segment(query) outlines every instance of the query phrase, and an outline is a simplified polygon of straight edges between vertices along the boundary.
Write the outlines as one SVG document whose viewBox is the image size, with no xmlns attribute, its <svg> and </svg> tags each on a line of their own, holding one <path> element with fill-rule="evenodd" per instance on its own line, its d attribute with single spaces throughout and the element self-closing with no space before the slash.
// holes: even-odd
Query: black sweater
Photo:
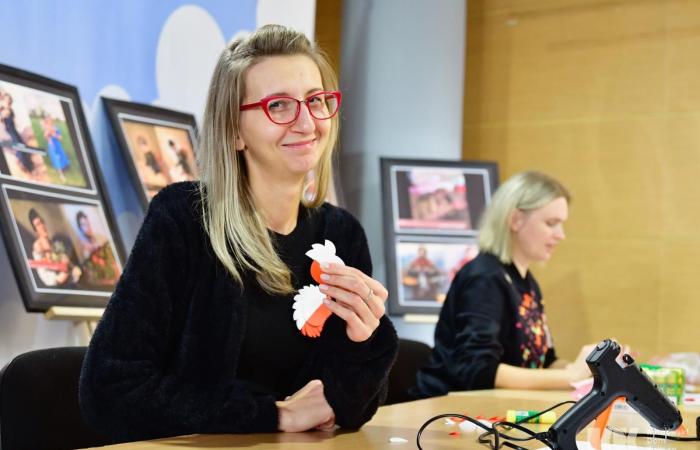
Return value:
<svg viewBox="0 0 700 450">
<path fill-rule="evenodd" d="M 523 279 L 513 264 L 504 265 L 495 256 L 488 253 L 481 253 L 459 271 L 452 282 L 435 331 L 435 344 L 429 364 L 418 372 L 416 385 L 409 393 L 416 398 L 444 395 L 451 391 L 493 388 L 497 369 L 500 363 L 529 368 L 548 367 L 556 358 L 550 335 L 545 320 L 540 289 L 530 271 Z"/>
<path fill-rule="evenodd" d="M 329 318 L 320 339 L 300 338 L 296 329 L 292 344 L 284 337 L 275 346 L 281 358 L 285 358 L 287 344 L 302 361 L 287 361 L 275 375 L 284 381 L 271 387 L 271 379 L 246 381 L 239 376 L 240 371 L 255 374 L 252 341 L 256 339 L 255 332 L 263 315 L 250 314 L 252 303 L 283 302 L 288 308 L 288 323 L 264 323 L 275 337 L 292 323 L 292 296 L 273 297 L 256 288 L 250 274 L 244 274 L 245 283 L 243 290 L 227 273 L 214 254 L 202 225 L 197 185 L 190 182 L 171 185 L 154 197 L 120 280 L 92 339 L 82 369 L 79 394 L 82 413 L 88 424 L 119 442 L 197 433 L 229 433 L 270 432 L 278 429 L 278 412 L 274 400 L 298 389 L 312 379 L 321 379 L 324 384 L 324 393 L 341 427 L 358 428 L 371 418 L 385 395 L 387 376 L 397 351 L 397 337 L 391 322 L 385 316 L 371 338 L 361 343 L 352 342 L 346 337 L 344 321 L 333 315 Z M 370 273 L 371 265 L 365 234 L 358 222 L 344 210 L 325 204 L 313 212 L 301 209 L 300 222 L 308 221 L 284 239 L 277 235 L 283 260 L 288 263 L 301 260 L 297 253 L 309 242 L 334 241 L 339 256 L 348 264 Z M 295 288 L 310 282 L 307 278 L 311 260 L 304 267 L 292 266 Z M 246 341 L 248 352 L 241 356 Z"/>
</svg>

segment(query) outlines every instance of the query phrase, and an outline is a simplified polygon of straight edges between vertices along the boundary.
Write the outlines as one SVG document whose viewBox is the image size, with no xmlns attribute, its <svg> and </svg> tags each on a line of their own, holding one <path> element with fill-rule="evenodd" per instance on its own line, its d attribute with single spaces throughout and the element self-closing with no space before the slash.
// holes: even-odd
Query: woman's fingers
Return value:
<svg viewBox="0 0 700 450">
<path fill-rule="evenodd" d="M 275 402 L 279 412 L 279 429 L 283 431 L 304 431 L 318 427 L 327 427 L 334 422 L 335 418 L 334 412 L 328 403 L 323 392 L 323 385 L 321 381 L 316 379 L 311 381 L 284 401 Z"/>
<path fill-rule="evenodd" d="M 332 312 L 346 322 L 346 331 L 348 338 L 355 342 L 362 342 L 368 339 L 379 325 L 379 320 L 370 314 L 366 321 L 362 320 L 355 311 L 338 302 L 327 299 L 323 302 Z"/>
<path fill-rule="evenodd" d="M 371 319 L 376 318 L 372 310 L 370 305 L 353 292 L 348 291 L 344 289 L 329 285 L 322 284 L 319 287 L 321 291 L 338 303 L 342 304 L 345 308 L 351 310 L 364 322 L 370 323 Z"/>
<path fill-rule="evenodd" d="M 346 332 L 349 338 L 357 343 L 367 340 L 379 326 L 379 322 L 385 311 L 384 303 L 389 293 L 382 284 L 355 268 L 338 264 L 321 264 L 322 273 L 321 277 L 322 283 L 319 287 L 321 291 L 333 300 L 326 300 L 325 303 L 328 309 L 346 322 Z"/>
<path fill-rule="evenodd" d="M 382 284 L 353 267 L 345 266 L 337 264 L 322 264 L 323 273 L 321 277 L 325 285 L 329 287 L 328 294 L 332 297 L 343 302 L 350 307 L 355 308 L 360 316 L 363 305 L 356 301 L 357 299 L 361 300 L 377 319 L 385 314 L 385 308 L 384 304 L 388 296 L 388 292 Z M 329 288 L 339 288 L 355 295 L 340 295 L 337 290 L 332 290 Z M 333 294 L 336 293 L 338 297 Z"/>
</svg>

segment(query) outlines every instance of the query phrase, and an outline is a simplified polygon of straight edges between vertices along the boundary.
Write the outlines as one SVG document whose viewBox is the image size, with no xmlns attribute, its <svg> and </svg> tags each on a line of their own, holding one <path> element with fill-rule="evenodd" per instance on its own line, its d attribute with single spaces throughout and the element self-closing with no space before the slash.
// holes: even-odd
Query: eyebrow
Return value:
<svg viewBox="0 0 700 450">
<path fill-rule="evenodd" d="M 306 91 L 305 96 L 307 97 L 312 94 L 316 92 L 319 92 L 323 91 L 323 88 L 314 87 Z M 265 96 L 265 97 L 280 96 L 284 96 L 293 97 L 287 92 L 277 92 Z"/>
</svg>

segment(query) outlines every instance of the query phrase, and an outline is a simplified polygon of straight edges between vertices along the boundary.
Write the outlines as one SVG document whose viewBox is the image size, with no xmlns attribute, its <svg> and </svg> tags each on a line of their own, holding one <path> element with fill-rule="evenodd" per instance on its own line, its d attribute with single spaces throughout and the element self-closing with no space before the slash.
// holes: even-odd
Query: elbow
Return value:
<svg viewBox="0 0 700 450">
<path fill-rule="evenodd" d="M 456 385 L 460 388 L 457 390 L 474 390 L 493 389 L 496 384 L 497 372 L 499 365 L 498 360 L 485 360 L 474 364 L 469 364 L 462 370 L 458 372 Z"/>
<path fill-rule="evenodd" d="M 106 411 L 105 403 L 101 402 L 95 393 L 94 385 L 90 377 L 85 374 L 85 369 L 80 375 L 78 390 L 79 411 L 83 422 L 88 428 L 94 432 L 104 436 L 108 436 L 108 421 L 103 416 L 102 412 Z"/>
</svg>

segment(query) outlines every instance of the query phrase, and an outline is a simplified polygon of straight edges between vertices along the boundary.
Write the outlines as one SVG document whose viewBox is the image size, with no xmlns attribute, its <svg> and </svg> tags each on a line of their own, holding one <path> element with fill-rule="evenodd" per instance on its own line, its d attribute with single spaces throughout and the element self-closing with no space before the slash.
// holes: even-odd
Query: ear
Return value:
<svg viewBox="0 0 700 450">
<path fill-rule="evenodd" d="M 235 150 L 238 151 L 242 151 L 246 149 L 246 145 L 243 139 L 240 135 L 240 131 L 236 136 L 235 143 Z"/>
<path fill-rule="evenodd" d="M 508 221 L 509 229 L 513 232 L 517 232 L 521 229 L 525 222 L 526 217 L 526 213 L 518 209 L 514 209 L 509 216 Z"/>
</svg>

